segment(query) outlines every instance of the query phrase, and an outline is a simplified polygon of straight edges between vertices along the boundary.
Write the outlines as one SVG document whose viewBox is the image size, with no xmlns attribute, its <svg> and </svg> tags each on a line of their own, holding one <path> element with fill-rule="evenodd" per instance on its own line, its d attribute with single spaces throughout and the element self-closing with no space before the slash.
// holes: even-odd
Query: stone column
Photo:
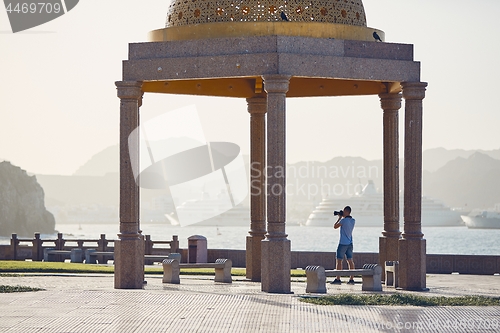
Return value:
<svg viewBox="0 0 500 333">
<path fill-rule="evenodd" d="M 262 242 L 262 282 L 261 287 L 262 291 L 273 293 L 291 293 L 290 277 L 291 259 L 291 244 L 285 232 L 286 208 L 286 162 L 285 121 L 286 93 L 289 87 L 290 76 L 282 75 L 263 75 L 264 87 L 267 94 L 267 232 L 266 237 Z"/>
<path fill-rule="evenodd" d="M 144 279 L 144 243 L 140 230 L 139 187 L 135 181 L 131 163 L 139 163 L 139 139 L 137 135 L 131 138 L 129 147 L 129 136 L 139 125 L 139 109 L 142 99 L 142 82 L 131 81 L 120 81 L 116 83 L 118 96 L 120 100 L 120 206 L 119 210 L 120 220 L 120 232 L 114 245 L 115 283 L 115 289 L 142 289 Z"/>
<path fill-rule="evenodd" d="M 248 110 L 250 114 L 250 175 L 250 206 L 251 222 L 249 235 L 246 240 L 246 277 L 252 281 L 261 282 L 261 241 L 265 238 L 266 228 L 265 222 L 266 214 L 265 164 L 266 164 L 265 153 L 266 142 L 265 133 L 265 116 L 267 109 L 267 102 L 264 97 L 247 98 Z"/>
<path fill-rule="evenodd" d="M 385 275 L 385 261 L 398 261 L 398 243 L 401 233 L 399 227 L 399 219 L 400 215 L 399 202 L 399 146 L 398 142 L 399 138 L 398 128 L 399 124 L 398 117 L 398 113 L 401 106 L 401 94 L 379 94 L 381 105 L 383 112 L 383 177 L 384 209 L 384 227 L 383 236 L 379 238 L 379 262 L 383 269 L 383 279 Z"/>
<path fill-rule="evenodd" d="M 421 230 L 422 157 L 422 116 L 423 110 L 422 101 L 425 96 L 425 89 L 428 83 L 418 82 L 407 82 L 402 84 L 403 92 L 403 96 L 405 99 L 405 139 L 404 162 L 404 230 L 402 237 L 399 241 L 399 285 L 402 289 L 409 290 L 426 290 L 426 243 Z"/>
</svg>

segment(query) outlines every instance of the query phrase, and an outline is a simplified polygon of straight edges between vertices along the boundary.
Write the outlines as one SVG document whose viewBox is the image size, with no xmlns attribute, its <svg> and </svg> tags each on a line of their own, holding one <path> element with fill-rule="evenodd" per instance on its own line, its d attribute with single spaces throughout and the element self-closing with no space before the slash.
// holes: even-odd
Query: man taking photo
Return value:
<svg viewBox="0 0 500 333">
<path fill-rule="evenodd" d="M 356 269 L 353 260 L 353 241 L 352 234 L 355 224 L 355 219 L 351 215 L 351 206 L 346 206 L 342 211 L 333 213 L 336 215 L 338 214 L 338 219 L 334 225 L 334 229 L 340 228 L 340 235 L 339 244 L 336 253 L 336 270 L 342 270 L 342 263 L 345 256 L 350 270 Z M 335 280 L 330 284 L 341 284 L 340 276 L 337 276 Z M 350 284 L 354 284 L 354 276 L 350 276 L 350 280 L 346 283 Z"/>
</svg>

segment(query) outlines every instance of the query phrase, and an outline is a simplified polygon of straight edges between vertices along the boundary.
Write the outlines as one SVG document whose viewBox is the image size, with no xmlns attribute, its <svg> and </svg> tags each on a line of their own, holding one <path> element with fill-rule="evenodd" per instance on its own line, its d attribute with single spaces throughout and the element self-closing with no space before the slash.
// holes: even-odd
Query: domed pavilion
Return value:
<svg viewBox="0 0 500 333">
<path fill-rule="evenodd" d="M 273 188 L 285 189 L 286 143 L 286 98 L 327 96 L 378 95 L 381 103 L 383 130 L 384 202 L 384 226 L 379 242 L 379 263 L 399 260 L 399 287 L 409 290 L 422 290 L 426 288 L 426 243 L 421 230 L 422 135 L 422 104 L 427 84 L 420 81 L 420 63 L 413 60 L 413 44 L 385 43 L 385 32 L 368 26 L 362 0 L 273 1 L 211 0 L 172 0 L 167 14 L 165 27 L 149 33 L 150 42 L 129 44 L 129 58 L 123 62 L 123 78 L 116 83 L 120 105 L 120 233 L 115 245 L 115 289 L 142 288 L 144 277 L 144 242 L 140 231 L 139 190 L 133 172 L 139 153 L 137 137 L 130 136 L 139 125 L 139 110 L 145 93 L 156 93 L 246 98 L 249 115 L 251 146 L 251 221 L 246 243 L 246 263 L 247 279 L 260 281 L 264 292 L 290 293 L 291 245 L 286 233 L 286 191 L 269 191 Z M 404 102 L 404 229 L 400 232 L 399 209 L 399 164 L 398 115 L 403 97 Z M 318 265 L 312 261 L 306 265 Z"/>
</svg>

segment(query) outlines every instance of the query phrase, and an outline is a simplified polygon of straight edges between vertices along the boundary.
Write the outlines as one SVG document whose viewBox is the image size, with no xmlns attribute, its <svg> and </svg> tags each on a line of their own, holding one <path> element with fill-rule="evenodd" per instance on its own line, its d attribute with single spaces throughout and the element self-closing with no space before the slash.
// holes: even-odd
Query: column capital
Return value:
<svg viewBox="0 0 500 333">
<path fill-rule="evenodd" d="M 117 96 L 121 99 L 130 99 L 139 100 L 141 99 L 143 94 L 142 87 L 142 81 L 116 81 L 115 84 L 117 88 Z"/>
<path fill-rule="evenodd" d="M 425 82 L 402 82 L 401 85 L 403 89 L 402 91 L 403 93 L 403 97 L 407 100 L 421 100 L 425 98 L 425 94 L 426 88 L 428 84 Z"/>
<path fill-rule="evenodd" d="M 268 93 L 285 93 L 287 92 L 289 88 L 289 84 L 291 76 L 289 75 L 274 74 L 270 75 L 264 75 L 262 76 L 264 83 L 264 90 Z"/>
<path fill-rule="evenodd" d="M 383 94 L 379 94 L 381 104 L 381 108 L 385 111 L 397 111 L 401 108 L 401 104 L 402 94 L 400 93 L 381 93 Z"/>
<path fill-rule="evenodd" d="M 246 99 L 247 103 L 247 110 L 251 115 L 260 114 L 264 115 L 267 111 L 267 99 L 264 97 L 251 97 L 253 98 L 248 98 Z"/>
</svg>

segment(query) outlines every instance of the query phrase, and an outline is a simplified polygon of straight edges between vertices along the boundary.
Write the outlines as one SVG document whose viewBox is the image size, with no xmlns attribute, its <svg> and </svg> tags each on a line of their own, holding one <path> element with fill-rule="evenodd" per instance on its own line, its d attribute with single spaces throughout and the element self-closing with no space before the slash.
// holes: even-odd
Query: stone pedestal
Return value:
<svg viewBox="0 0 500 333">
<path fill-rule="evenodd" d="M 250 192 L 251 196 L 250 201 L 250 214 L 251 222 L 249 235 L 246 240 L 246 277 L 252 281 L 261 282 L 261 241 L 265 238 L 266 228 L 265 221 L 266 215 L 265 165 L 266 161 L 265 156 L 266 152 L 265 148 L 266 144 L 265 118 L 265 114 L 267 110 L 267 102 L 265 98 L 247 98 L 248 108 L 250 115 L 250 134 L 251 138 L 250 143 Z"/>
<path fill-rule="evenodd" d="M 264 234 L 261 236 L 256 235 L 256 234 L 246 237 L 246 278 L 252 281 L 257 282 L 261 282 L 261 260 L 262 256 L 261 243 L 264 238 L 265 238 Z"/>
<path fill-rule="evenodd" d="M 386 236 L 384 232 L 384 236 L 379 237 L 379 264 L 383 267 L 382 276 L 382 280 L 385 280 L 385 261 L 399 261 L 399 245 L 400 233 Z"/>
<path fill-rule="evenodd" d="M 426 286 L 426 248 L 421 229 L 422 159 L 422 114 L 423 112 L 422 101 L 425 96 L 425 88 L 428 84 L 421 82 L 406 82 L 402 84 L 405 101 L 405 142 L 404 165 L 404 230 L 402 237 L 399 241 L 399 287 L 406 290 L 425 290 Z"/>
<path fill-rule="evenodd" d="M 262 291 L 276 293 L 291 293 L 290 277 L 291 259 L 291 246 L 285 231 L 286 209 L 286 149 L 285 138 L 286 116 L 285 118 L 286 92 L 288 91 L 290 76 L 280 75 L 264 75 L 264 88 L 267 94 L 267 216 L 267 230 L 266 239 L 262 241 Z"/>
<path fill-rule="evenodd" d="M 399 204 L 399 148 L 398 113 L 401 106 L 401 94 L 392 94 L 381 94 L 379 95 L 383 112 L 383 158 L 384 192 L 384 228 L 383 235 L 379 240 L 379 263 L 382 267 L 382 279 L 385 279 L 385 261 L 398 261 L 398 243 L 401 233 L 399 227 L 399 217 L 400 213 Z"/>
<path fill-rule="evenodd" d="M 399 288 L 406 290 L 419 291 L 423 291 L 427 290 L 426 285 L 426 240 L 418 238 L 403 238 L 399 240 Z"/>
<path fill-rule="evenodd" d="M 144 274 L 144 241 L 139 233 L 132 233 L 130 234 L 119 234 L 119 240 L 114 241 L 114 254 L 115 270 L 114 274 L 115 280 L 115 289 L 139 289 L 143 288 Z"/>
<path fill-rule="evenodd" d="M 119 238 L 115 243 L 115 257 L 114 261 L 115 269 L 115 289 L 142 289 L 144 280 L 144 241 L 140 231 L 140 215 L 139 198 L 140 190 L 134 176 L 133 169 L 139 170 L 139 139 L 138 134 L 132 137 L 130 135 L 139 125 L 139 110 L 142 100 L 142 82 L 132 81 L 120 81 L 116 83 L 118 95 L 120 99 L 120 209 L 119 213 L 120 219 L 120 231 Z"/>
<path fill-rule="evenodd" d="M 291 279 L 290 275 L 291 265 L 291 242 L 287 239 L 265 239 L 262 243 L 262 291 L 270 293 L 291 293 Z"/>
</svg>

